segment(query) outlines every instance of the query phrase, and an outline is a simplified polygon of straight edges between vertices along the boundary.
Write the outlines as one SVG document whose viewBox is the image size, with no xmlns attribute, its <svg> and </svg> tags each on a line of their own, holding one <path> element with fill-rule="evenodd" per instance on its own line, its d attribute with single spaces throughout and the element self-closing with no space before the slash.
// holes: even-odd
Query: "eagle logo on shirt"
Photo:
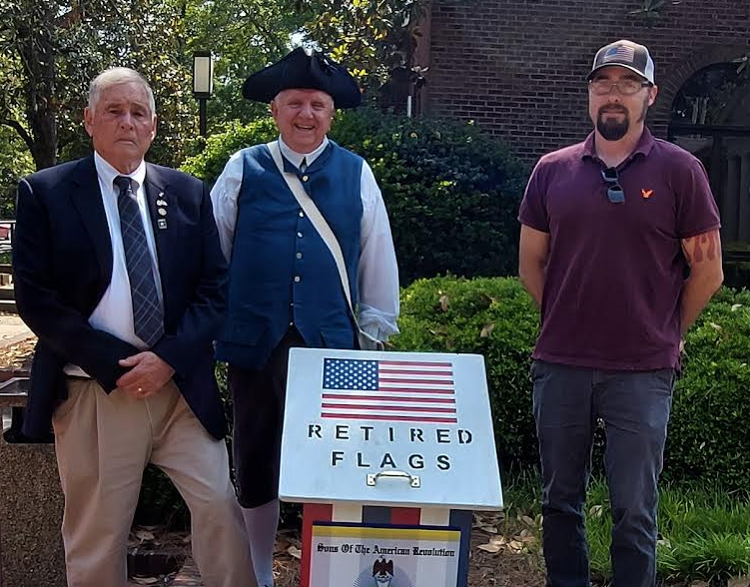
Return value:
<svg viewBox="0 0 750 587">
<path fill-rule="evenodd" d="M 653 189 L 648 189 L 650 190 L 644 189 L 642 189 L 641 192 L 642 192 L 642 196 L 644 199 L 648 199 L 653 195 L 654 191 Z"/>
</svg>

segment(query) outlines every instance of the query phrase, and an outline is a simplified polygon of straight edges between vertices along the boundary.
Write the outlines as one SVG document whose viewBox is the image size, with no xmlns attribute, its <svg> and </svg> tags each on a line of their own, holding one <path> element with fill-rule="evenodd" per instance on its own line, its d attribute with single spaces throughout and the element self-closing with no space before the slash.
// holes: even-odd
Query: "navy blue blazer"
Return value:
<svg viewBox="0 0 750 587">
<path fill-rule="evenodd" d="M 63 367 L 68 363 L 77 364 L 96 380 L 108 394 L 116 388 L 116 380 L 127 371 L 117 361 L 140 351 L 129 343 L 89 325 L 88 319 L 110 284 L 113 261 L 110 235 L 93 156 L 40 171 L 19 182 L 13 257 L 15 295 L 20 316 L 38 337 L 31 373 L 31 379 L 23 432 L 33 438 L 46 436 L 51 428 L 51 417 L 57 405 L 67 396 Z M 227 271 L 216 228 L 209 193 L 201 181 L 178 171 L 147 163 L 145 186 L 155 239 L 164 299 L 165 335 L 150 349 L 175 368 L 174 380 L 191 409 L 212 437 L 222 438 L 227 429 L 214 372 L 213 342 L 225 310 Z M 156 199 L 166 200 L 167 216 L 157 214 Z M 166 218 L 167 228 L 158 228 L 157 220 Z"/>
</svg>

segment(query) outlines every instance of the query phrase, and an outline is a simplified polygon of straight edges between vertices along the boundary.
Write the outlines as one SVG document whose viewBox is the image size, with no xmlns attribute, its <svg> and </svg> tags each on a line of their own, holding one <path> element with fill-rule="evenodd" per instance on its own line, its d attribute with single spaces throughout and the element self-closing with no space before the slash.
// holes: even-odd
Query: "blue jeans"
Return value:
<svg viewBox="0 0 750 587">
<path fill-rule="evenodd" d="M 583 508 L 590 471 L 593 434 L 598 419 L 603 420 L 606 434 L 605 465 L 613 517 L 612 540 L 610 550 L 613 572 L 613 587 L 654 587 L 656 578 L 656 521 L 658 498 L 657 479 L 662 469 L 664 445 L 671 406 L 674 375 L 673 369 L 639 372 L 607 371 L 534 361 L 532 366 L 533 406 L 539 442 L 543 483 L 543 547 L 547 570 L 547 587 L 589 587 L 589 567 Z"/>
</svg>

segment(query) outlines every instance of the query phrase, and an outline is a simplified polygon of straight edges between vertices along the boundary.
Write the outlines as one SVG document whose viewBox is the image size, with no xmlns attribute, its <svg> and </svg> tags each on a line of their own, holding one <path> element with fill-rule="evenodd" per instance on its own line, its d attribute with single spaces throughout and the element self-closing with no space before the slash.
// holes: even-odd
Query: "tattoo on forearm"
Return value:
<svg viewBox="0 0 750 587">
<path fill-rule="evenodd" d="M 690 237 L 692 238 L 685 239 L 682 246 L 683 252 L 688 264 L 692 265 L 693 261 L 692 257 L 690 253 L 690 247 L 695 237 Z"/>
<path fill-rule="evenodd" d="M 718 232 L 712 232 L 693 237 L 684 239 L 682 248 L 688 264 L 699 263 L 706 259 L 710 261 L 716 260 L 719 254 Z"/>
<path fill-rule="evenodd" d="M 708 245 L 707 256 L 709 260 L 715 260 L 717 256 L 718 243 L 717 240 L 718 240 L 717 233 L 713 232 L 708 235 L 704 235 L 708 241 Z"/>
</svg>

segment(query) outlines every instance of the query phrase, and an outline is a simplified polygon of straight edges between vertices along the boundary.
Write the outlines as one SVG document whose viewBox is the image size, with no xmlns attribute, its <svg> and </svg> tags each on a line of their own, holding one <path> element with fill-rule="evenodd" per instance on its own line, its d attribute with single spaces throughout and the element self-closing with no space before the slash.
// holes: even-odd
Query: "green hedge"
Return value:
<svg viewBox="0 0 750 587">
<path fill-rule="evenodd" d="M 330 134 L 339 144 L 361 155 L 369 162 L 381 187 L 388 210 L 398 257 L 402 284 L 412 283 L 413 279 L 447 273 L 469 277 L 516 274 L 519 226 L 516 217 L 528 170 L 500 142 L 480 133 L 474 125 L 406 118 L 363 109 L 351 112 L 339 112 Z M 264 119 L 245 126 L 232 126 L 225 133 L 210 137 L 203 153 L 186 161 L 181 168 L 211 183 L 216 179 L 231 154 L 243 147 L 267 142 L 277 136 L 272 119 Z"/>
<path fill-rule="evenodd" d="M 499 457 L 505 469 L 538 464 L 538 451 L 531 408 L 530 357 L 538 329 L 538 313 L 532 301 L 515 278 L 475 278 L 440 277 L 416 281 L 402 292 L 401 334 L 391 341 L 397 351 L 440 351 L 483 354 L 485 361 Z M 664 479 L 676 483 L 710 480 L 727 491 L 746 493 L 750 487 L 750 400 L 750 293 L 725 288 L 714 299 L 687 336 L 683 373 L 676 386 L 665 459 Z"/>
<path fill-rule="evenodd" d="M 450 277 L 441 277 L 417 281 L 403 291 L 400 324 L 401 334 L 393 339 L 394 348 L 404 351 L 442 351 L 479 354 L 484 355 L 499 456 L 504 467 L 538 462 L 538 453 L 532 414 L 529 373 L 530 359 L 538 328 L 538 312 L 534 303 L 516 279 L 506 278 L 479 278 L 472 280 Z"/>
<path fill-rule="evenodd" d="M 750 293 L 746 290 L 734 290 L 724 287 L 709 305 L 688 334 L 683 362 L 683 373 L 676 387 L 665 458 L 665 477 L 674 481 L 689 479 L 710 479 L 716 481 L 729 490 L 748 492 L 750 487 Z"/>
<path fill-rule="evenodd" d="M 504 466 L 536 465 L 537 461 L 537 444 L 531 411 L 531 385 L 528 372 L 530 356 L 537 331 L 538 315 L 534 305 L 517 280 L 498 278 L 468 280 L 448 277 L 416 281 L 402 292 L 401 334 L 393 341 L 396 349 L 482 353 L 485 357 L 498 449 Z M 750 400 L 750 293 L 726 288 L 719 293 L 687 335 L 682 376 L 676 386 L 665 457 L 665 479 L 677 482 L 708 479 L 714 480 L 730 491 L 747 491 L 750 486 Z"/>
</svg>

